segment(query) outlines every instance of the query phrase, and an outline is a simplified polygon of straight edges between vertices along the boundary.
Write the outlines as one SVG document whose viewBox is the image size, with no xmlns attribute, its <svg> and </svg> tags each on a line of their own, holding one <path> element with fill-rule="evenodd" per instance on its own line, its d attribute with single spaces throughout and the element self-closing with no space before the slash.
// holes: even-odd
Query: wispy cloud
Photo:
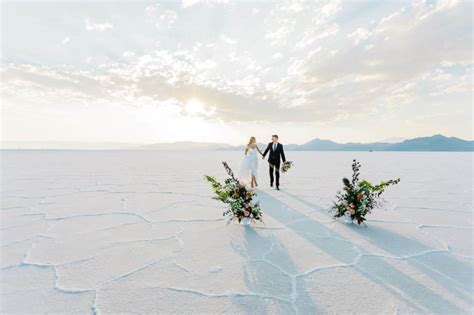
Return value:
<svg viewBox="0 0 474 315">
<path fill-rule="evenodd" d="M 213 4 L 226 4 L 230 2 L 229 0 L 182 0 L 182 7 L 184 8 L 188 8 L 198 4 L 212 5 Z"/>
<path fill-rule="evenodd" d="M 363 28 L 358 28 L 353 32 L 348 35 L 349 40 L 350 39 L 353 40 L 354 44 L 356 45 L 365 40 L 369 38 L 372 34 L 367 29 Z"/>
<path fill-rule="evenodd" d="M 228 44 L 233 45 L 237 43 L 237 40 L 234 39 L 229 37 L 226 35 L 221 35 L 221 39 L 224 43 Z"/>
<path fill-rule="evenodd" d="M 90 20 L 90 18 L 86 18 L 84 22 L 85 24 L 85 29 L 88 31 L 98 31 L 102 32 L 104 31 L 111 30 L 115 27 L 114 26 L 113 24 L 108 22 L 102 23 L 95 23 Z"/>
</svg>

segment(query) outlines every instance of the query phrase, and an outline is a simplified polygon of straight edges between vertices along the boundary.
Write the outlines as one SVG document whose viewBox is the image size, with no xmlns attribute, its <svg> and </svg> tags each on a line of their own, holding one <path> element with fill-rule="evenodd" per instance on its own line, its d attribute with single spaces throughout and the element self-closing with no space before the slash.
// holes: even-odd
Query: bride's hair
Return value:
<svg viewBox="0 0 474 315">
<path fill-rule="evenodd" d="M 246 155 L 248 151 L 251 146 L 252 145 L 256 143 L 256 139 L 253 135 L 251 138 L 250 136 L 249 142 L 246 147 L 245 152 Z"/>
</svg>

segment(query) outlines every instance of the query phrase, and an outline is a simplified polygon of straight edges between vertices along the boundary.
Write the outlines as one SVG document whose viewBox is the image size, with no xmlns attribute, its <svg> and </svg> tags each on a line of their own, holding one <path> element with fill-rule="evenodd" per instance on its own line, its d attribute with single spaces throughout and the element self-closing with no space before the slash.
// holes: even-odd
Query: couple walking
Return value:
<svg viewBox="0 0 474 315">
<path fill-rule="evenodd" d="M 252 187 L 258 187 L 257 180 L 258 160 L 257 151 L 265 160 L 265 156 L 269 153 L 268 163 L 269 163 L 270 186 L 273 187 L 274 182 L 278 191 L 280 186 L 279 180 L 280 178 L 280 165 L 281 161 L 286 162 L 283 146 L 282 144 L 278 142 L 278 135 L 272 135 L 272 142 L 270 142 L 263 153 L 258 147 L 257 142 L 255 137 L 251 137 L 245 149 L 245 156 L 240 165 L 239 177 L 240 181 Z"/>
</svg>

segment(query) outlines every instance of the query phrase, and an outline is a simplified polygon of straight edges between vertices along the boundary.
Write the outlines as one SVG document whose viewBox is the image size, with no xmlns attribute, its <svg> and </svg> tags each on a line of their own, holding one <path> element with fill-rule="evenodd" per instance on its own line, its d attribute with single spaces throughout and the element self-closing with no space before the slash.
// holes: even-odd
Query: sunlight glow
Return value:
<svg viewBox="0 0 474 315">
<path fill-rule="evenodd" d="M 194 99 L 189 99 L 191 100 L 188 100 L 185 106 L 186 113 L 193 115 L 205 114 L 206 112 L 204 105 L 198 100 Z"/>
</svg>

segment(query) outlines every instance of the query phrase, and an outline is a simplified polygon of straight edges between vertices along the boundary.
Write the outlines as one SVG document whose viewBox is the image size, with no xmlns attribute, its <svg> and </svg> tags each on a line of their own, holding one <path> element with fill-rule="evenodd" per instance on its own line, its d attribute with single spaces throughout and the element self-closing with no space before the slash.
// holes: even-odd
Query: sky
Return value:
<svg viewBox="0 0 474 315">
<path fill-rule="evenodd" d="M 1 2 L 1 85 L 2 141 L 63 141 L 148 143 L 182 141 L 218 142 L 234 144 L 245 143 L 250 136 L 256 136 L 258 141 L 265 142 L 275 133 L 279 134 L 281 142 L 301 144 L 315 138 L 328 139 L 340 142 L 372 142 L 394 137 L 411 138 L 436 134 L 472 139 L 472 57 L 472 1 L 256 1 L 185 0 L 156 2 L 90 1 L 75 2 L 57 1 Z"/>
</svg>

